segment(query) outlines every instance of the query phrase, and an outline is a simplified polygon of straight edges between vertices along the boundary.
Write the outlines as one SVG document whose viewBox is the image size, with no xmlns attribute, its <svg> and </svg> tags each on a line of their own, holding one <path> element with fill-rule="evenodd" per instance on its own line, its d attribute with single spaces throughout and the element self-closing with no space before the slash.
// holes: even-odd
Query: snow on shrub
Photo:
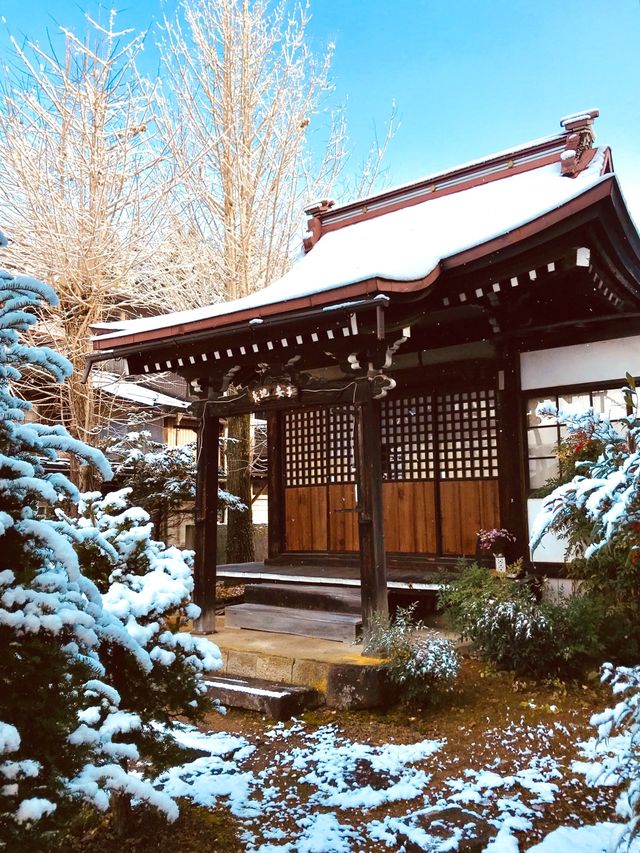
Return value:
<svg viewBox="0 0 640 853">
<path fill-rule="evenodd" d="M 33 828 L 46 833 L 63 823 L 79 798 L 103 810 L 110 805 L 112 794 L 144 800 L 163 810 L 170 820 L 178 815 L 175 803 L 143 777 L 127 771 L 127 763 L 140 757 L 150 718 L 164 720 L 173 707 L 195 716 L 203 701 L 199 673 L 219 661 L 216 647 L 170 628 L 166 611 L 186 617 L 196 615 L 188 601 L 192 583 L 185 557 L 151 541 L 147 515 L 140 510 L 119 508 L 111 518 L 118 527 L 115 535 L 109 528 L 107 504 L 98 506 L 90 520 L 89 506 L 101 503 L 92 497 L 84 501 L 82 517 L 73 519 L 61 509 L 81 500 L 76 488 L 63 474 L 46 469 L 60 454 L 73 455 L 108 479 L 111 470 L 103 454 L 70 437 L 63 427 L 24 422 L 29 404 L 13 393 L 25 369 L 35 368 L 60 383 L 72 372 L 68 361 L 52 350 L 24 345 L 19 337 L 34 325 L 39 305 L 56 305 L 56 294 L 47 286 L 30 278 L 0 271 L 0 545 L 3 557 L 0 586 L 0 836 L 11 849 L 32 849 Z M 157 673 L 177 673 L 178 684 L 168 698 L 159 695 L 165 681 Z M 135 693 L 140 685 L 149 685 L 142 696 Z"/>
<path fill-rule="evenodd" d="M 451 690 L 459 673 L 460 663 L 454 644 L 450 641 L 428 632 L 422 622 L 414 620 L 415 603 L 406 608 L 399 608 L 392 618 L 374 618 L 368 646 L 382 657 L 387 658 L 387 671 L 392 682 L 399 686 L 405 699 L 418 699 L 422 701 L 434 701 L 443 694 Z"/>
<path fill-rule="evenodd" d="M 201 673 L 220 668 L 221 660 L 218 648 L 211 642 L 182 630 L 189 621 L 199 617 L 200 609 L 190 601 L 193 590 L 192 553 L 152 540 L 153 526 L 146 511 L 128 504 L 130 489 L 125 488 L 102 497 L 100 493 L 84 493 L 79 503 L 79 516 L 72 520 L 58 510 L 58 517 L 73 534 L 83 571 L 94 581 L 102 594 L 103 607 L 123 628 L 132 641 L 131 651 L 123 656 L 121 648 L 106 646 L 101 656 L 109 681 L 123 698 L 126 707 L 134 709 L 142 717 L 142 726 L 132 735 L 145 756 L 160 762 L 162 747 L 155 723 L 171 724 L 171 717 L 178 715 L 197 720 L 209 706 Z"/>
<path fill-rule="evenodd" d="M 454 644 L 449 640 L 434 635 L 427 637 L 416 638 L 409 654 L 395 672 L 393 665 L 391 671 L 399 685 L 407 687 L 412 694 L 421 696 L 426 692 L 447 692 L 452 686 L 459 673 L 460 663 Z"/>
<path fill-rule="evenodd" d="M 147 510 L 152 518 L 159 520 L 168 517 L 173 512 L 183 507 L 184 503 L 195 500 L 196 467 L 196 442 L 178 447 L 171 447 L 153 440 L 150 432 L 143 429 L 131 429 L 125 435 L 112 438 L 105 447 L 107 455 L 114 465 L 115 477 L 122 476 L 131 488 L 131 501 Z M 244 512 L 248 508 L 238 497 L 219 487 L 218 498 L 220 505 Z"/>
<path fill-rule="evenodd" d="M 579 472 L 570 482 L 559 486 L 549 495 L 534 523 L 530 538 L 530 545 L 533 552 L 547 532 L 567 533 L 566 527 L 575 524 L 576 513 L 581 514 L 589 524 L 589 541 L 573 541 L 574 547 L 585 546 L 587 559 L 607 545 L 616 536 L 624 532 L 632 522 L 640 520 L 640 508 L 638 504 L 638 490 L 640 422 L 635 414 L 623 419 L 621 429 L 616 429 L 607 418 L 590 408 L 583 412 L 559 410 L 541 403 L 537 410 L 538 415 L 550 419 L 559 420 L 564 424 L 569 437 L 576 436 L 601 448 L 597 461 L 583 460 L 575 463 Z M 626 392 L 635 394 L 635 388 L 626 387 Z M 637 542 L 633 550 L 640 548 Z"/>
<path fill-rule="evenodd" d="M 603 665 L 602 680 L 610 682 L 613 694 L 622 697 L 616 706 L 592 717 L 591 722 L 598 730 L 598 744 L 606 745 L 613 733 L 621 736 L 624 747 L 592 766 L 586 779 L 592 784 L 608 784 L 609 780 L 629 782 L 627 787 L 620 796 L 616 805 L 617 814 L 627 822 L 627 829 L 620 837 L 617 850 L 627 850 L 632 839 L 640 834 L 640 667 L 614 667 L 608 663 Z"/>
<path fill-rule="evenodd" d="M 601 638 L 604 654 L 618 663 L 636 664 L 640 652 L 640 625 L 637 615 L 640 605 L 640 422 L 635 380 L 627 373 L 627 385 L 623 388 L 628 414 L 617 427 L 591 409 L 581 413 L 558 412 L 545 407 L 543 414 L 565 421 L 569 439 L 577 437 L 578 446 L 586 442 L 600 449 L 596 458 L 576 461 L 577 473 L 570 482 L 558 486 L 545 501 L 532 529 L 530 546 L 533 552 L 545 534 L 550 531 L 565 539 L 571 559 L 568 568 L 571 575 L 582 580 L 581 590 L 598 605 L 603 616 Z"/>
<path fill-rule="evenodd" d="M 451 623 L 464 639 L 470 640 L 481 656 L 501 669 L 511 670 L 521 675 L 543 677 L 553 674 L 567 675 L 580 671 L 597 657 L 599 651 L 598 640 L 599 612 L 587 596 L 576 595 L 557 601 L 537 602 L 531 588 L 526 584 L 495 574 L 476 563 L 466 567 L 439 595 L 439 604 L 446 609 Z"/>
</svg>

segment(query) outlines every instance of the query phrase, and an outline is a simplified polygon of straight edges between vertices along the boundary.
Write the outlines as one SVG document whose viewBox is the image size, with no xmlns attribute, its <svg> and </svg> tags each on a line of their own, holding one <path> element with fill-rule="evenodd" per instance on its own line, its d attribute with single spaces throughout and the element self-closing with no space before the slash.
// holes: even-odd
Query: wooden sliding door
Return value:
<svg viewBox="0 0 640 853">
<path fill-rule="evenodd" d="M 414 395 L 383 399 L 381 405 L 381 428 L 385 546 L 386 552 L 401 553 L 435 554 L 437 550 L 435 468 L 434 397 L 428 394 Z"/>
<path fill-rule="evenodd" d="M 355 491 L 355 411 L 353 406 L 334 406 L 286 413 L 284 420 L 285 481 L 284 486 L 285 514 L 285 546 L 287 551 L 341 552 L 358 551 L 358 521 Z"/>
<path fill-rule="evenodd" d="M 476 531 L 500 526 L 496 405 L 496 392 L 492 389 L 474 389 L 439 395 L 437 401 L 438 469 L 441 542 L 443 555 L 473 555 L 476 550 Z"/>
<path fill-rule="evenodd" d="M 380 404 L 385 549 L 388 553 L 428 555 L 474 555 L 476 548 L 476 530 L 500 525 L 498 482 L 496 391 L 490 388 L 437 393 L 418 392 L 384 398 Z M 355 407 L 347 405 L 298 410 L 286 413 L 283 420 L 285 531 L 285 550 L 292 552 L 355 552 L 359 548 L 355 480 Z"/>
</svg>

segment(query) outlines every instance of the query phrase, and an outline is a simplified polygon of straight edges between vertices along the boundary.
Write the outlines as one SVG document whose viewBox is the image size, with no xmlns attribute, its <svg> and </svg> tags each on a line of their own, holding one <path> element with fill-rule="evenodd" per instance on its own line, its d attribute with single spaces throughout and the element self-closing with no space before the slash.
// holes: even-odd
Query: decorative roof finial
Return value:
<svg viewBox="0 0 640 853">
<path fill-rule="evenodd" d="M 593 155 L 593 145 L 595 138 L 595 133 L 593 129 L 593 123 L 600 113 L 598 109 L 592 109 L 566 116 L 561 119 L 560 123 L 567 133 L 565 149 L 561 154 L 561 172 L 563 176 L 574 177 L 586 168 Z"/>
</svg>

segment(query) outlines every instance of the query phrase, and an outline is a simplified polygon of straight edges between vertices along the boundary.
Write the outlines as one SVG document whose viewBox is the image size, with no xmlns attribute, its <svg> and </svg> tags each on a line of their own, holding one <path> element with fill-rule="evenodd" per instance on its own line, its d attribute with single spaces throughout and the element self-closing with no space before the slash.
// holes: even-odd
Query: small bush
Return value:
<svg viewBox="0 0 640 853">
<path fill-rule="evenodd" d="M 537 603 L 531 589 L 526 585 L 507 578 L 497 577 L 475 563 L 463 571 L 440 595 L 439 604 L 446 608 L 453 625 L 463 638 L 471 641 L 482 657 L 501 669 L 511 670 L 520 675 L 536 677 L 577 674 L 597 658 L 600 651 L 599 636 L 603 616 L 596 603 L 586 597 L 578 595 L 552 602 Z"/>
<path fill-rule="evenodd" d="M 414 604 L 406 608 L 399 608 L 394 617 L 375 620 L 369 643 L 382 656 L 388 659 L 387 667 L 390 678 L 400 689 L 404 699 L 432 703 L 452 689 L 460 667 L 459 659 L 453 643 L 434 634 L 425 634 L 426 628 L 422 622 L 416 622 L 413 617 L 415 608 Z"/>
</svg>

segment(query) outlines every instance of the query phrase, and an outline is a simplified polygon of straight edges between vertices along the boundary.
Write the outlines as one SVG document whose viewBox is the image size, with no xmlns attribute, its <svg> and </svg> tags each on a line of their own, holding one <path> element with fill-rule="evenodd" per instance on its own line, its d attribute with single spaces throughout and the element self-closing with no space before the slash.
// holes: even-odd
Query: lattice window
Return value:
<svg viewBox="0 0 640 853">
<path fill-rule="evenodd" d="M 328 482 L 333 483 L 350 483 L 355 481 L 356 462 L 355 455 L 355 432 L 356 426 L 354 406 L 331 407 L 328 411 L 328 458 L 327 462 L 328 474 Z"/>
<path fill-rule="evenodd" d="M 450 480 L 498 477 L 496 403 L 495 391 L 488 389 L 447 394 L 438 397 L 439 471 L 440 478 Z"/>
<path fill-rule="evenodd" d="M 285 463 L 285 480 L 287 486 L 323 485 L 326 481 L 327 437 L 327 414 L 325 409 L 315 409 L 287 412 L 284 419 Z"/>
<path fill-rule="evenodd" d="M 433 479 L 435 472 L 434 427 L 433 400 L 431 396 L 417 395 L 409 397 L 396 399 L 383 398 L 381 409 L 381 430 L 383 478 L 387 480 L 418 480 Z"/>
</svg>

